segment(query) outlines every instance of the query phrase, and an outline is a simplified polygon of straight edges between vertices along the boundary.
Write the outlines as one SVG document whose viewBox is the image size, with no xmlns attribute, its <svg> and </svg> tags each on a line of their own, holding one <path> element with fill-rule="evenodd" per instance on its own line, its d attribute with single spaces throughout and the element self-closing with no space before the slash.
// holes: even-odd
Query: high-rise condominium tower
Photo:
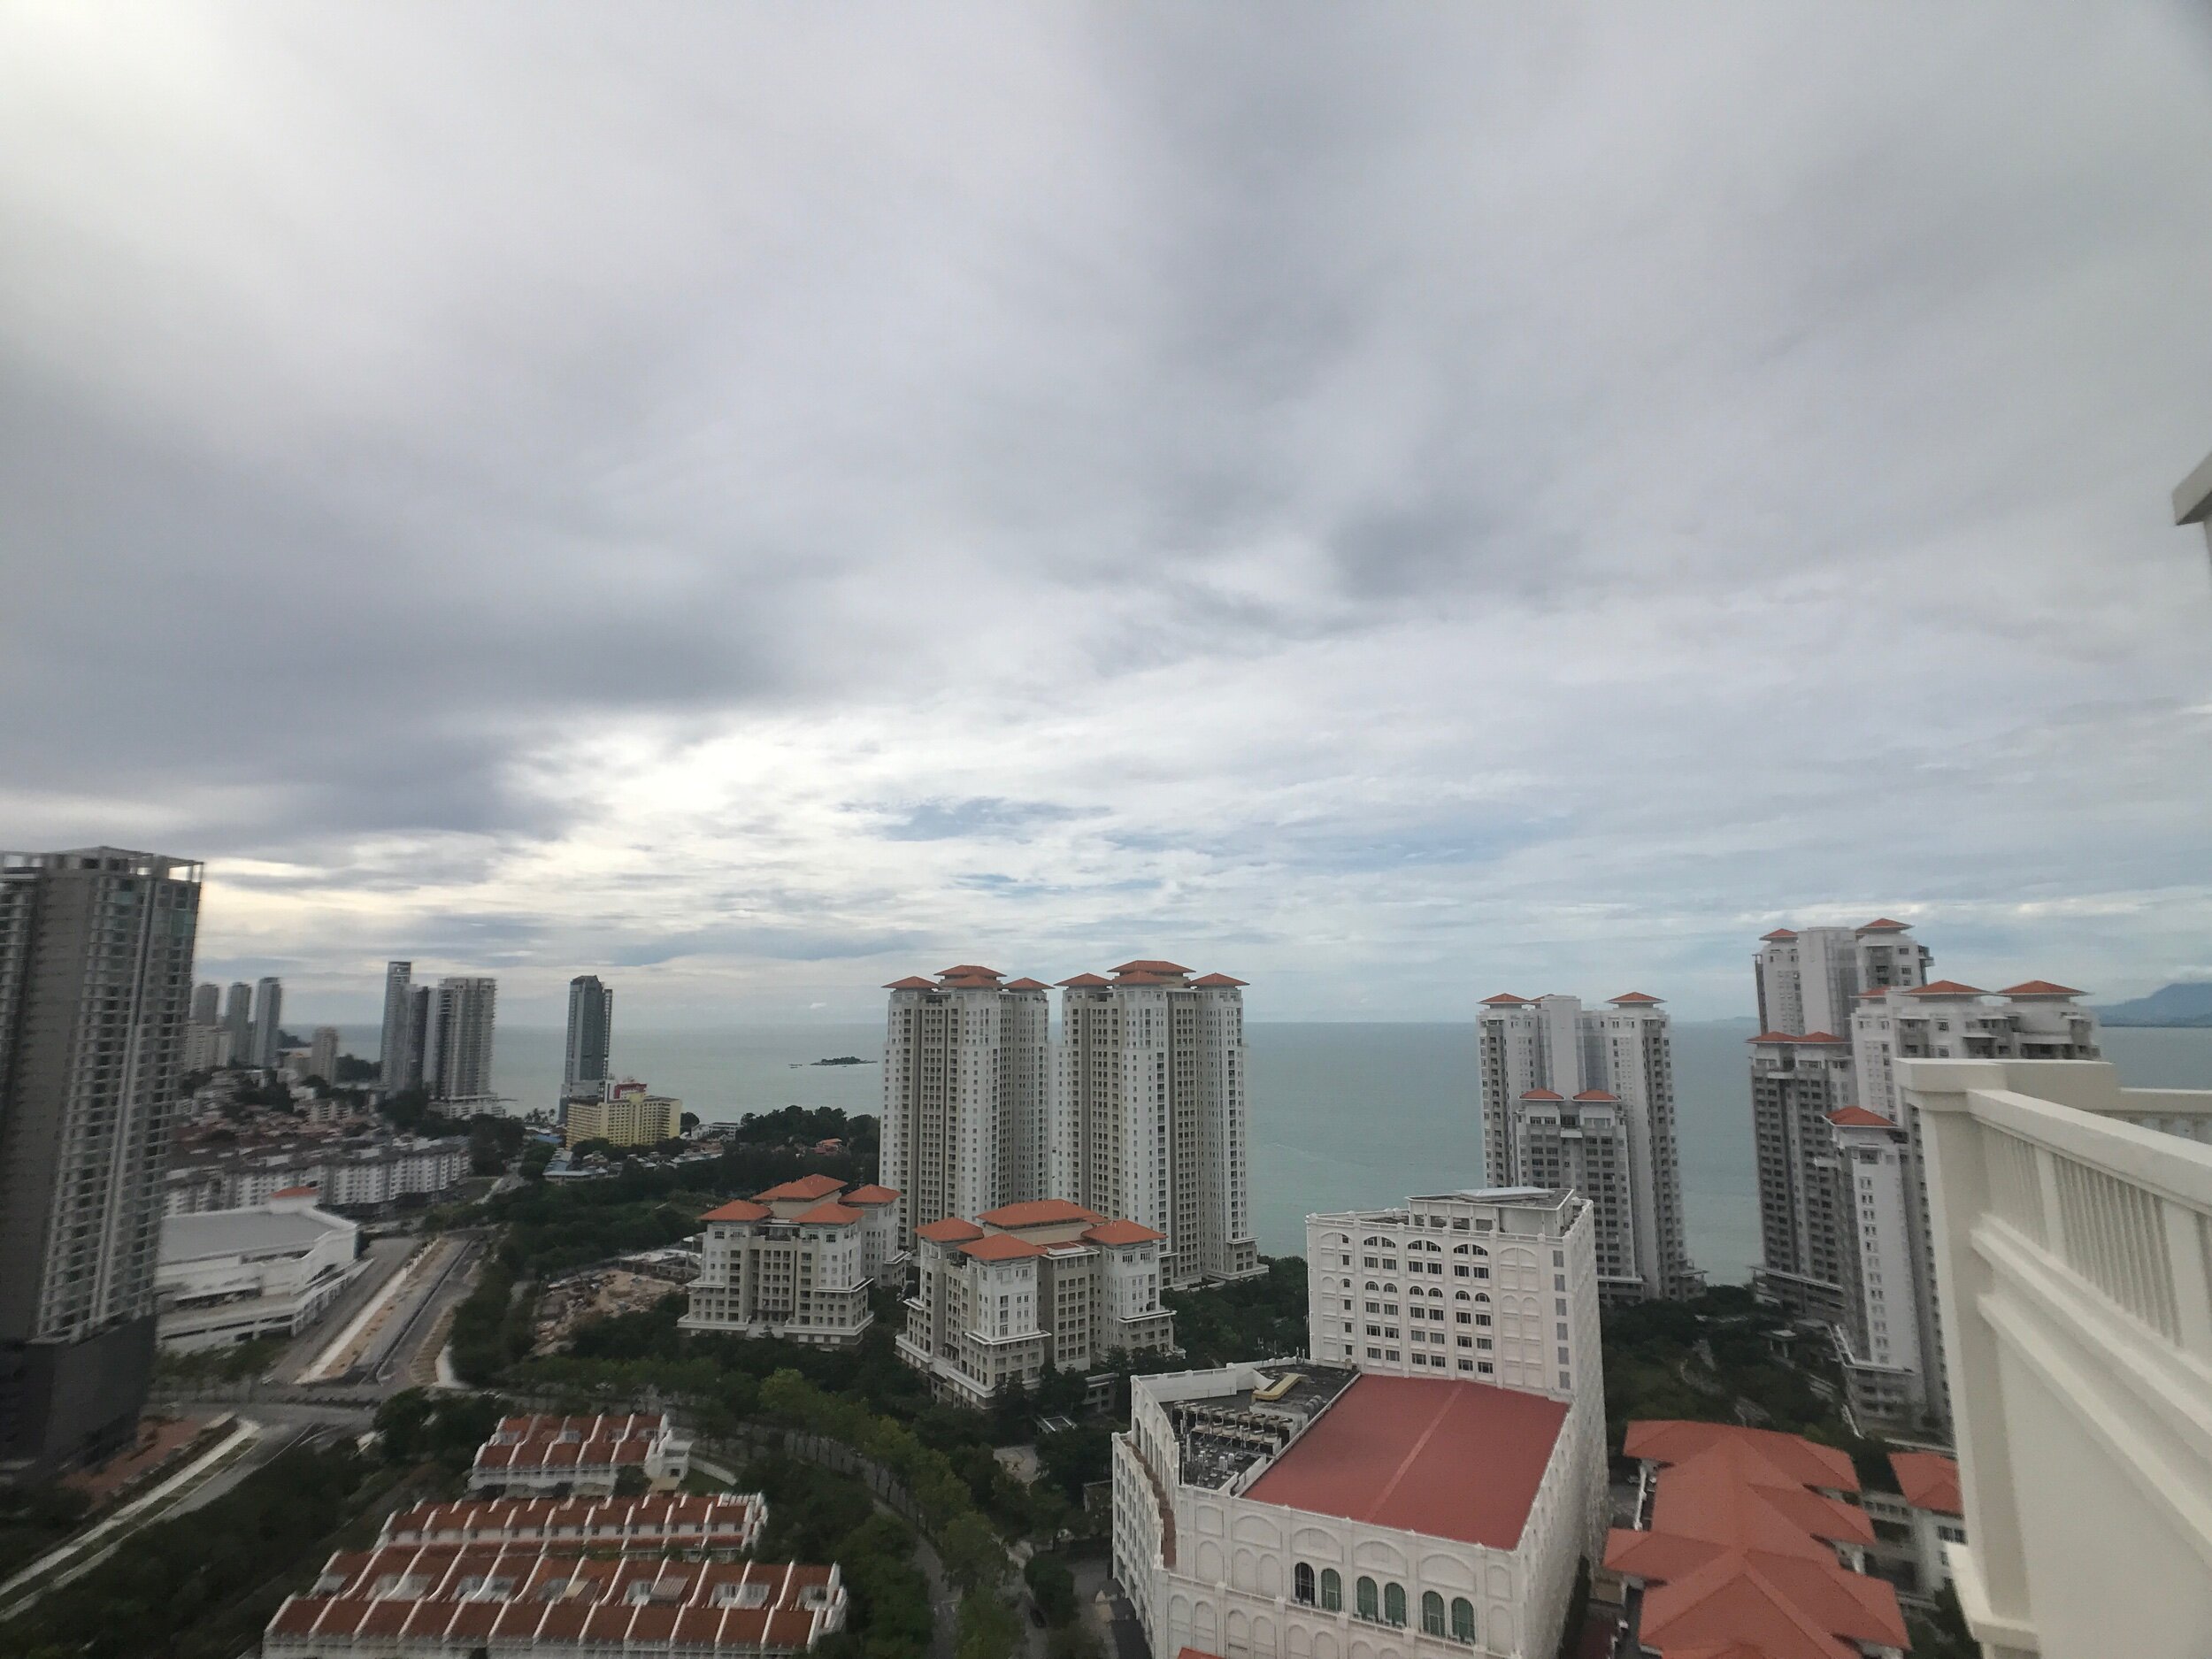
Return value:
<svg viewBox="0 0 2212 1659">
<path fill-rule="evenodd" d="M 0 1469 L 42 1474 L 132 1439 L 152 1366 L 156 1325 L 154 1284 L 161 1223 L 163 1165 L 188 1011 L 202 871 L 195 862 L 97 847 L 58 854 L 0 854 Z"/>
<path fill-rule="evenodd" d="M 338 1027 L 320 1025 L 311 1032 L 307 1063 L 308 1075 L 320 1078 L 326 1083 L 335 1082 L 341 1036 Z"/>
<path fill-rule="evenodd" d="M 226 996 L 222 1023 L 231 1036 L 230 1055 L 232 1064 L 242 1066 L 253 1064 L 252 987 L 244 982 L 234 982 L 229 987 Z"/>
<path fill-rule="evenodd" d="M 613 991 L 595 976 L 577 976 L 570 982 L 562 1099 L 600 1095 L 609 1076 L 608 1064 L 611 1046 Z"/>
<path fill-rule="evenodd" d="M 1694 1294 L 1703 1286 L 1685 1243 L 1675 1125 L 1674 1087 L 1667 1018 L 1657 998 L 1633 991 L 1613 999 L 1603 1011 L 1586 1010 L 1577 997 L 1553 995 L 1532 999 L 1502 994 L 1485 999 L 1479 1021 L 1486 1175 L 1493 1184 L 1578 1190 L 1591 1202 L 1599 1287 L 1610 1299 L 1678 1298 Z"/>
<path fill-rule="evenodd" d="M 388 1094 L 410 1087 L 419 1079 L 411 1078 L 411 1036 L 412 1005 L 411 962 L 390 961 L 387 965 L 380 1059 L 380 1083 Z"/>
<path fill-rule="evenodd" d="M 256 985 L 252 1028 L 253 1048 L 250 1064 L 268 1069 L 277 1064 L 281 1041 L 282 986 L 279 979 L 265 976 Z"/>
<path fill-rule="evenodd" d="M 1193 979 L 1190 970 L 1165 961 L 1134 961 L 1116 969 L 1111 979 L 1087 972 L 1063 982 L 1062 1038 L 1050 1149 L 1052 1193 L 1108 1216 L 1124 1217 L 1166 1235 L 1161 1268 L 1167 1288 L 1252 1277 L 1262 1271 L 1249 1221 L 1248 1071 L 1240 980 L 1217 972 Z"/>
<path fill-rule="evenodd" d="M 420 1077 L 434 1100 L 457 1103 L 485 1099 L 492 1095 L 491 1071 L 496 990 L 496 979 L 480 977 L 449 977 L 426 995 Z"/>
<path fill-rule="evenodd" d="M 1860 928 L 1778 929 L 1764 936 L 1755 961 L 1764 1030 L 1751 1041 L 1751 1080 L 1764 1258 L 1754 1279 L 1763 1294 L 1838 1332 L 1853 1412 L 1869 1423 L 1904 1427 L 1947 1422 L 1949 1413 L 1921 1125 L 1898 1090 L 1893 1062 L 1902 1057 L 2097 1059 L 2095 1016 L 2073 1003 L 2079 991 L 2039 979 L 1992 994 L 1949 980 L 1927 981 L 1931 956 L 1903 924 L 1882 918 Z"/>
<path fill-rule="evenodd" d="M 191 1010 L 191 1022 L 196 1025 L 210 1026 L 219 1025 L 221 987 L 214 982 L 199 984 L 194 990 Z"/>
<path fill-rule="evenodd" d="M 913 975 L 890 985 L 884 1063 L 880 1181 L 899 1193 L 899 1237 L 902 1249 L 915 1227 L 948 1217 L 967 1217 L 1014 1202 L 1056 1195 L 1048 1190 L 1047 1135 L 1050 1102 L 1049 1016 L 1046 986 L 1032 979 L 1006 979 L 995 970 L 963 964 L 931 979 Z"/>
</svg>

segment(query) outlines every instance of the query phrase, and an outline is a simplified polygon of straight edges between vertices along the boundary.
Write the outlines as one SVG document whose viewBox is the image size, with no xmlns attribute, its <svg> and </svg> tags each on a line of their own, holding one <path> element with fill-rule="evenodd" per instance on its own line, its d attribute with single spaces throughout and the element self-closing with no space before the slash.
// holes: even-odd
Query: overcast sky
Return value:
<svg viewBox="0 0 2212 1659">
<path fill-rule="evenodd" d="M 2170 526 L 2167 492 L 2212 446 L 2212 12 L 2202 5 L 1669 7 L 178 5 L 9 5 L 0 36 L 0 845 L 118 843 L 206 859 L 202 974 L 286 977 L 294 1023 L 373 1016 L 383 958 L 501 976 L 505 1018 L 549 1022 L 571 973 L 601 972 L 626 1024 L 875 1017 L 884 979 L 969 960 L 1051 979 L 1143 954 L 1244 977 L 1255 1018 L 1465 1018 L 1487 992 L 1656 993 L 1687 1018 L 1749 1013 L 1752 941 L 1775 924 L 1910 918 L 1946 973 L 1990 986 L 2044 975 L 2116 997 L 2212 970 L 2212 580 L 2200 541 Z"/>
</svg>

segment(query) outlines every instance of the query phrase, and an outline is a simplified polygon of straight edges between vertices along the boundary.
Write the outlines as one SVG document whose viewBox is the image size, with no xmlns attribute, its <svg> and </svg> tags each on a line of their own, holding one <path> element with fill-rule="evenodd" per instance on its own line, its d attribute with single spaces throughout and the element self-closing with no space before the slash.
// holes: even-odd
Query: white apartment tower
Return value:
<svg viewBox="0 0 2212 1659">
<path fill-rule="evenodd" d="M 497 981 L 488 977 L 449 977 L 426 996 L 420 1078 L 434 1101 L 466 1103 L 492 1096 L 491 1073 Z"/>
<path fill-rule="evenodd" d="M 880 1170 L 883 1184 L 898 1191 L 901 1248 L 910 1244 L 916 1227 L 949 1217 L 966 1217 L 1010 1203 L 1055 1195 L 1048 1189 L 1048 1141 L 1050 1105 L 1050 1021 L 1047 987 L 1033 979 L 1007 979 L 994 969 L 963 964 L 931 979 L 913 975 L 890 984 L 884 1060 Z"/>
<path fill-rule="evenodd" d="M 1767 1027 L 1750 1041 L 1751 1088 L 1760 1189 L 1763 1263 L 1754 1277 L 1763 1294 L 1835 1330 L 1854 1412 L 1871 1424 L 1899 1427 L 1947 1424 L 1950 1410 L 1926 1168 L 1919 1118 L 1901 1096 L 1895 1062 L 1913 1058 L 2097 1059 L 2095 1016 L 2074 1004 L 2081 992 L 2042 979 L 1991 993 L 1951 980 L 1927 980 L 1932 955 L 1901 923 L 1885 918 L 1858 928 L 1778 929 L 1764 936 L 1755 961 L 1761 1012 Z"/>
<path fill-rule="evenodd" d="M 1254 1277 L 1263 1271 L 1249 1222 L 1248 1069 L 1240 981 L 1220 972 L 1193 978 L 1191 970 L 1169 962 L 1142 959 L 1120 965 L 1110 978 L 1087 972 L 1063 981 L 1062 1032 L 1051 1150 L 1052 1194 L 1104 1215 L 1123 1217 L 1166 1235 L 1161 1268 L 1167 1289 Z"/>
<path fill-rule="evenodd" d="M 1604 1010 L 1586 1010 L 1578 997 L 1554 995 L 1531 999 L 1503 993 L 1484 1000 L 1479 1021 L 1486 1170 L 1492 1180 L 1517 1187 L 1575 1189 L 1592 1205 L 1598 1283 L 1609 1299 L 1681 1298 L 1703 1288 L 1685 1243 L 1675 1125 L 1674 1088 L 1667 1019 L 1657 998 L 1633 991 L 1610 1000 Z"/>
</svg>

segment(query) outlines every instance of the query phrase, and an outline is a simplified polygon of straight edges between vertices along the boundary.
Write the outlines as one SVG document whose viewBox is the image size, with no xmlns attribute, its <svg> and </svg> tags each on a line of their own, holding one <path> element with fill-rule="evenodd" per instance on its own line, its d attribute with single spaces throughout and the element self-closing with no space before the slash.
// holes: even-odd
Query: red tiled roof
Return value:
<svg viewBox="0 0 2212 1659">
<path fill-rule="evenodd" d="M 1207 988 L 1243 987 L 1248 983 L 1221 972 L 1210 972 L 1192 981 L 1194 987 Z"/>
<path fill-rule="evenodd" d="M 1025 977 L 1008 982 L 1003 988 L 1010 990 L 1031 991 L 1041 991 L 1048 988 L 1043 982 L 1029 977 Z"/>
<path fill-rule="evenodd" d="M 1768 942 L 1793 940 L 1799 936 L 1796 933 L 1786 928 L 1778 928 L 1761 936 L 1763 942 Z"/>
<path fill-rule="evenodd" d="M 1617 1096 L 1607 1091 L 1597 1089 L 1589 1089 L 1578 1093 L 1572 1098 L 1577 1102 L 1610 1102 L 1617 1101 Z"/>
<path fill-rule="evenodd" d="M 887 984 L 883 988 L 897 990 L 930 990 L 935 988 L 932 981 L 919 976 L 910 975 Z"/>
<path fill-rule="evenodd" d="M 1838 1126 L 1896 1128 L 1894 1122 L 1888 1118 L 1853 1104 L 1829 1114 L 1829 1121 Z"/>
<path fill-rule="evenodd" d="M 2079 990 L 2041 979 L 2034 979 L 2007 987 L 2001 994 L 2011 996 L 2075 996 L 2086 994 Z"/>
<path fill-rule="evenodd" d="M 312 1186 L 294 1186 L 276 1190 L 272 1194 L 272 1198 L 288 1198 L 317 1195 L 319 1189 Z"/>
<path fill-rule="evenodd" d="M 1107 1219 L 1095 1212 L 1066 1200 L 1055 1198 L 1016 1202 L 981 1213 L 976 1220 L 998 1228 L 1013 1228 L 1075 1221 L 1097 1223 Z"/>
<path fill-rule="evenodd" d="M 956 1217 L 945 1217 L 916 1227 L 915 1232 L 918 1237 L 934 1242 L 956 1243 L 983 1237 L 983 1230 L 966 1220 Z"/>
<path fill-rule="evenodd" d="M 826 1201 L 802 1213 L 794 1218 L 798 1224 L 837 1225 L 856 1224 L 864 1218 L 864 1212 L 834 1201 Z"/>
<path fill-rule="evenodd" d="M 998 971 L 973 964 L 957 964 L 941 972 L 939 978 L 987 978 L 995 980 L 1003 977 Z"/>
<path fill-rule="evenodd" d="M 1110 981 L 1096 973 L 1084 972 L 1058 982 L 1061 988 L 1073 987 L 1083 988 L 1103 987 L 1108 986 Z"/>
<path fill-rule="evenodd" d="M 900 1194 L 895 1191 L 879 1185 L 867 1184 L 855 1188 L 842 1194 L 839 1202 L 847 1205 L 860 1206 L 873 1206 L 895 1202 Z"/>
<path fill-rule="evenodd" d="M 1188 975 L 1192 971 L 1184 966 L 1163 960 L 1150 959 L 1132 961 L 1120 965 L 1112 972 L 1122 974 L 1135 972 L 1175 975 Z"/>
<path fill-rule="evenodd" d="M 1525 1006 L 1531 999 L 1502 993 L 1482 999 L 1481 1006 Z"/>
<path fill-rule="evenodd" d="M 1610 1002 L 1616 1005 L 1624 1004 L 1656 1004 L 1662 1002 L 1663 999 L 1639 992 L 1632 992 L 1609 999 Z"/>
<path fill-rule="evenodd" d="M 1964 1516 L 1959 1466 L 1953 1458 L 1936 1452 L 1891 1452 L 1889 1461 L 1904 1498 L 1915 1508 L 1955 1516 Z"/>
<path fill-rule="evenodd" d="M 1525 1092 L 1519 1097 L 1524 1100 L 1532 1100 L 1544 1102 L 1560 1102 L 1565 1098 L 1557 1092 L 1548 1089 L 1532 1089 Z"/>
<path fill-rule="evenodd" d="M 1908 931 L 1911 925 L 1886 918 L 1878 918 L 1856 929 L 1856 933 L 1877 932 L 1896 932 Z"/>
<path fill-rule="evenodd" d="M 1081 1236 L 1087 1240 L 1104 1246 L 1123 1246 L 1163 1240 L 1165 1234 L 1129 1220 L 1118 1218 L 1102 1222 L 1087 1229 Z"/>
<path fill-rule="evenodd" d="M 1942 979 L 1910 988 L 1908 994 L 1912 995 L 1943 996 L 1982 995 L 1986 994 L 1980 989 L 1949 979 Z"/>
<path fill-rule="evenodd" d="M 1640 1633 L 1646 1649 L 1671 1659 L 1699 1659 L 1744 1652 L 1766 1659 L 1845 1659 L 1863 1643 L 1902 1647 L 1907 1638 L 1893 1590 L 1884 1582 L 1846 1571 L 1835 1555 L 1834 1543 L 1869 1544 L 1874 1532 L 1863 1510 L 1814 1488 L 1856 1490 L 1856 1477 L 1847 1455 L 1790 1435 L 1712 1424 L 1639 1422 L 1629 1425 L 1624 1446 L 1628 1455 L 1660 1464 L 1649 1532 L 1611 1531 L 1604 1559 L 1607 1568 L 1646 1586 Z"/>
<path fill-rule="evenodd" d="M 1245 1495 L 1254 1500 L 1505 1551 L 1517 1548 L 1565 1416 L 1564 1403 L 1479 1383 L 1363 1373 L 1282 1453 Z"/>
<path fill-rule="evenodd" d="M 963 1252 L 977 1259 L 988 1262 L 1005 1261 L 1041 1256 L 1044 1252 L 1041 1246 L 1010 1233 L 996 1233 L 977 1239 L 960 1246 Z"/>
<path fill-rule="evenodd" d="M 766 1218 L 772 1212 L 764 1205 L 744 1199 L 732 1201 L 705 1213 L 699 1218 L 703 1222 L 750 1222 Z"/>
<path fill-rule="evenodd" d="M 757 1202 L 785 1202 L 821 1199 L 841 1191 L 844 1183 L 825 1174 L 817 1173 L 802 1177 L 784 1183 L 755 1195 Z"/>
<path fill-rule="evenodd" d="M 1823 1031 L 1816 1031 L 1803 1035 L 1798 1040 L 1802 1042 L 1819 1044 L 1841 1044 L 1849 1041 L 1838 1035 Z"/>
</svg>

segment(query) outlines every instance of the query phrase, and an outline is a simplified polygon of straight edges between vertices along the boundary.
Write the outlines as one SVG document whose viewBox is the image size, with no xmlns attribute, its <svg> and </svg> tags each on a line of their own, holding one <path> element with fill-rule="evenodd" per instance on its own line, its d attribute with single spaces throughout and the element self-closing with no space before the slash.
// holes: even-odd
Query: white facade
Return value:
<svg viewBox="0 0 2212 1659">
<path fill-rule="evenodd" d="M 1263 1271 L 1249 1221 L 1248 1156 L 1250 1102 L 1240 981 L 1218 972 L 1198 976 L 1171 962 L 1144 960 L 1124 964 L 1109 978 L 1087 972 L 1063 982 L 1062 1027 L 1050 1151 L 1051 1192 L 1102 1214 L 1122 1217 L 1166 1235 L 1163 1268 L 1170 1289 L 1254 1277 Z"/>
<path fill-rule="evenodd" d="M 1402 1210 L 1316 1214 L 1306 1218 L 1310 1352 L 1317 1362 L 1383 1374 L 1448 1377 L 1544 1395 L 1569 1407 L 1561 1442 L 1566 1448 L 1568 1490 L 1578 1492 L 1592 1530 L 1586 1542 L 1594 1555 L 1601 1543 L 1606 1462 L 1600 1315 L 1602 1290 L 1594 1263 L 1594 1217 L 1589 1202 L 1572 1191 L 1491 1188 L 1411 1197 Z"/>
<path fill-rule="evenodd" d="M 1234 1659 L 1444 1659 L 1471 1654 L 1550 1659 L 1558 1640 L 1578 1560 L 1589 1544 L 1591 1513 L 1573 1487 L 1566 1440 L 1554 1435 L 1557 1407 L 1470 1382 L 1360 1376 L 1286 1362 L 1132 1379 L 1132 1425 L 1114 1441 L 1112 1566 L 1158 1659 L 1173 1659 L 1185 1647 Z M 1356 1456 L 1363 1438 L 1387 1447 L 1388 1465 L 1336 1491 L 1307 1469 L 1323 1436 L 1336 1443 L 1325 1460 L 1376 1471 L 1384 1459 Z M 1434 1532 L 1401 1524 L 1414 1512 L 1439 1517 Z M 1461 1407 L 1476 1423 L 1456 1434 L 1446 1427 Z M 1363 1402 L 1361 1391 L 1388 1391 L 1384 1401 Z M 1389 1484 L 1386 1501 L 1376 1502 L 1377 1481 Z M 1491 1509 L 1471 1526 L 1452 1524 Z"/>
<path fill-rule="evenodd" d="M 431 994 L 424 1049 L 424 1079 L 434 1100 L 461 1103 L 490 1099 L 497 981 L 488 977 L 449 977 Z"/>
<path fill-rule="evenodd" d="M 1060 1371 L 1086 1372 L 1114 1355 L 1173 1350 L 1173 1317 L 1162 1302 L 1162 1234 L 1125 1220 L 1110 1220 L 1064 1201 L 1047 1200 L 1000 1208 L 969 1222 L 949 1217 L 926 1225 L 916 1233 L 917 1290 L 904 1303 L 905 1325 L 896 1342 L 900 1358 L 931 1379 L 933 1392 L 963 1403 L 984 1407 L 1005 1386 L 1032 1385 L 1048 1365 Z"/>
<path fill-rule="evenodd" d="M 1906 1102 L 1924 1124 L 1949 1365 L 1969 1543 L 1950 1552 L 1960 1601 L 1989 1659 L 2200 1659 L 2212 1623 L 2212 1091 L 2124 1090 L 2103 1063 L 1907 1059 L 1897 1070 Z"/>
<path fill-rule="evenodd" d="M 1917 1122 L 1896 1086 L 1896 1061 L 1915 1056 L 2095 1058 L 2095 1015 L 2074 1004 L 2078 991 L 2038 979 L 1991 993 L 1948 980 L 1928 980 L 1932 956 L 1904 924 L 1885 918 L 1856 928 L 1778 929 L 1764 936 L 1754 961 L 1763 1030 L 1749 1045 L 1764 1258 L 1755 1279 L 1763 1294 L 1834 1329 L 1854 1411 L 1870 1425 L 1942 1427 L 1948 1412 L 1926 1178 Z"/>
<path fill-rule="evenodd" d="M 688 1471 L 691 1440 L 678 1432 L 672 1418 L 664 1413 L 558 1417 L 536 1415 L 505 1417 L 480 1448 L 472 1462 L 469 1482 L 471 1493 L 510 1495 L 611 1496 L 625 1471 L 634 1471 L 648 1484 L 666 1488 L 680 1484 Z"/>
<path fill-rule="evenodd" d="M 173 1163 L 165 1175 L 165 1213 L 170 1216 L 259 1207 L 287 1187 L 312 1187 L 320 1194 L 318 1202 L 326 1207 L 379 1207 L 405 1197 L 437 1195 L 466 1178 L 471 1165 L 466 1141 L 457 1137 L 431 1140 L 400 1137 L 361 1146 L 341 1141 L 296 1146 L 273 1152 L 204 1155 Z"/>
<path fill-rule="evenodd" d="M 1655 997 L 1633 992 L 1611 1000 L 1604 1010 L 1586 1010 L 1578 998 L 1557 995 L 1530 999 L 1502 994 L 1485 999 L 1479 1020 L 1486 1174 L 1500 1184 L 1554 1187 L 1589 1179 L 1580 1189 L 1591 1202 L 1601 1282 L 1609 1294 L 1626 1299 L 1688 1296 L 1703 1288 L 1684 1240 L 1671 1048 L 1666 1018 Z"/>
<path fill-rule="evenodd" d="M 320 1025 L 312 1030 L 306 1062 L 306 1075 L 320 1078 L 325 1083 L 334 1083 L 342 1034 L 336 1026 Z"/>
<path fill-rule="evenodd" d="M 930 980 L 914 975 L 890 985 L 884 1060 L 880 1171 L 883 1184 L 900 1192 L 899 1224 L 905 1238 L 918 1225 L 948 1217 L 969 1217 L 1004 1204 L 1048 1196 L 1047 1141 L 1050 1096 L 1050 1021 L 1046 986 L 1033 979 L 1006 980 L 996 971 L 964 964 Z"/>
<path fill-rule="evenodd" d="M 168 1216 L 163 1223 L 156 1286 L 158 1341 L 164 1348 L 185 1352 L 295 1334 L 312 1325 L 356 1273 L 359 1231 L 356 1224 L 316 1208 L 312 1191 L 296 1190 L 274 1195 L 258 1207 Z"/>
<path fill-rule="evenodd" d="M 856 1345 L 874 1318 L 869 1300 L 877 1275 L 902 1256 L 896 1217 L 898 1193 L 877 1185 L 846 1190 L 842 1182 L 816 1174 L 770 1189 L 753 1200 L 736 1200 L 703 1215 L 700 1273 L 691 1283 L 682 1329 L 749 1336 L 773 1336 L 818 1346 L 841 1348 Z"/>
</svg>

